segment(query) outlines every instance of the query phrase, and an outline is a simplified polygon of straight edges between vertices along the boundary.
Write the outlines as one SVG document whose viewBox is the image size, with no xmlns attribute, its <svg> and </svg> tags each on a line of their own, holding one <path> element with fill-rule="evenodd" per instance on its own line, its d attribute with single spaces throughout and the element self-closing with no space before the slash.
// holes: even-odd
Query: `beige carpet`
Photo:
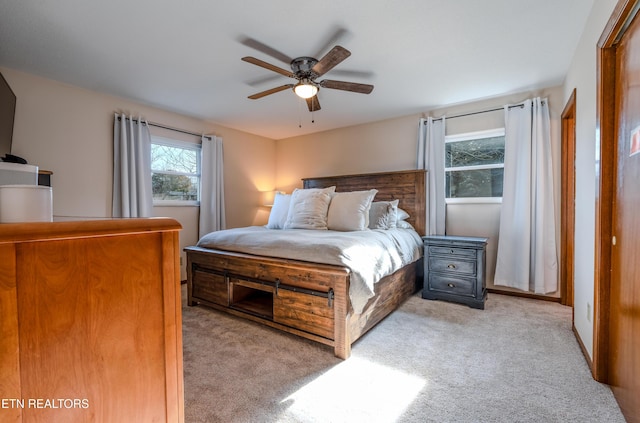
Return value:
<svg viewBox="0 0 640 423">
<path fill-rule="evenodd" d="M 351 358 L 345 361 L 334 358 L 332 349 L 203 307 L 183 307 L 185 392 L 185 422 L 584 422 L 625 422 L 609 388 L 593 380 L 571 329 L 571 310 L 558 304 L 491 294 L 483 311 L 452 303 L 424 300 L 417 294 L 356 343 Z"/>
</svg>

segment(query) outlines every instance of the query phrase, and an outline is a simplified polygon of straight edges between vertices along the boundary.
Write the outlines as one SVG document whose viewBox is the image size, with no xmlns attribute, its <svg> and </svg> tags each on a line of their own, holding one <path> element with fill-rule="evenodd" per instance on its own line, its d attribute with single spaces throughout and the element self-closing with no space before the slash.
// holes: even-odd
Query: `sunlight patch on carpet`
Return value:
<svg viewBox="0 0 640 423">
<path fill-rule="evenodd" d="M 282 401 L 290 406 L 285 414 L 286 418 L 296 417 L 298 421 L 311 421 L 388 422 L 397 420 L 427 384 L 427 380 L 354 356 L 332 368 Z"/>
</svg>

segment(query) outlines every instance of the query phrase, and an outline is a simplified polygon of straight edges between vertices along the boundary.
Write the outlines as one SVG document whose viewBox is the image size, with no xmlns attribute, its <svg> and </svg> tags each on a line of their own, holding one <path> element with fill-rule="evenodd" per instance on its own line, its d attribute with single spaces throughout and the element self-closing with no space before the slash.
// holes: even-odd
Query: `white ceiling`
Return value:
<svg viewBox="0 0 640 423">
<path fill-rule="evenodd" d="M 533 89 L 558 85 L 562 83 L 594 0 L 323 0 L 319 1 L 267 0 L 1 0 L 0 5 L 0 65 L 101 92 L 105 92 L 238 129 L 276 139 L 418 113 L 437 107 Z M 247 96 L 294 80 L 240 60 L 244 56 L 252 56 L 289 70 L 288 64 L 251 46 L 252 40 L 290 57 L 307 56 L 319 58 L 337 43 L 351 51 L 352 55 L 322 78 L 373 84 L 376 88 L 368 95 L 325 89 L 318 94 L 322 110 L 313 114 L 314 122 L 304 103 L 288 90 L 252 101 Z"/>
</svg>

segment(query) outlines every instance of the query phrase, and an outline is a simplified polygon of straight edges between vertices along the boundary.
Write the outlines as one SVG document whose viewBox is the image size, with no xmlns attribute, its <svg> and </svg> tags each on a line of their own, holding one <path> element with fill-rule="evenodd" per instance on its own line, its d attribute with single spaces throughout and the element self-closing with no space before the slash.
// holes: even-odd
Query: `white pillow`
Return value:
<svg viewBox="0 0 640 423">
<path fill-rule="evenodd" d="M 408 213 L 399 207 L 397 210 L 397 217 L 396 224 L 397 228 L 408 229 L 413 229 L 413 227 L 409 222 L 405 221 L 410 217 Z"/>
<path fill-rule="evenodd" d="M 369 216 L 369 223 L 368 227 L 371 229 L 391 229 L 396 227 L 397 211 L 399 200 L 389 201 L 373 202 L 370 209 Z"/>
<path fill-rule="evenodd" d="M 369 224 L 369 213 L 372 201 L 378 191 L 375 189 L 364 191 L 340 192 L 333 195 L 329 206 L 327 223 L 330 230 L 345 231 L 359 231 L 367 229 Z"/>
<path fill-rule="evenodd" d="M 291 200 L 286 221 L 283 229 L 327 229 L 327 213 L 331 199 L 331 195 L 335 190 L 335 186 L 326 188 L 295 189 L 291 196 Z"/>
<path fill-rule="evenodd" d="M 291 195 L 278 192 L 276 192 L 273 204 L 266 227 L 270 229 L 283 229 L 287 218 L 291 200 Z"/>
<path fill-rule="evenodd" d="M 400 208 L 397 208 L 397 222 L 403 221 L 409 218 L 410 216 L 406 211 Z"/>
<path fill-rule="evenodd" d="M 414 228 L 410 223 L 405 220 L 399 220 L 401 221 L 397 221 L 397 228 L 404 229 L 414 229 Z"/>
</svg>

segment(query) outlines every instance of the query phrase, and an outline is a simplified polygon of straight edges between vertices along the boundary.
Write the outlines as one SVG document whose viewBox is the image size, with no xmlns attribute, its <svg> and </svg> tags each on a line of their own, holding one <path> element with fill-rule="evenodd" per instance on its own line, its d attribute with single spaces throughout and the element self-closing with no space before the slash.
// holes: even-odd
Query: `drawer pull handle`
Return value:
<svg viewBox="0 0 640 423">
<path fill-rule="evenodd" d="M 447 286 L 451 288 L 454 288 L 455 286 L 456 285 L 452 283 L 448 283 Z"/>
<path fill-rule="evenodd" d="M 456 265 L 454 264 L 448 264 L 447 268 L 448 267 L 450 269 L 455 269 L 456 267 Z"/>
</svg>

